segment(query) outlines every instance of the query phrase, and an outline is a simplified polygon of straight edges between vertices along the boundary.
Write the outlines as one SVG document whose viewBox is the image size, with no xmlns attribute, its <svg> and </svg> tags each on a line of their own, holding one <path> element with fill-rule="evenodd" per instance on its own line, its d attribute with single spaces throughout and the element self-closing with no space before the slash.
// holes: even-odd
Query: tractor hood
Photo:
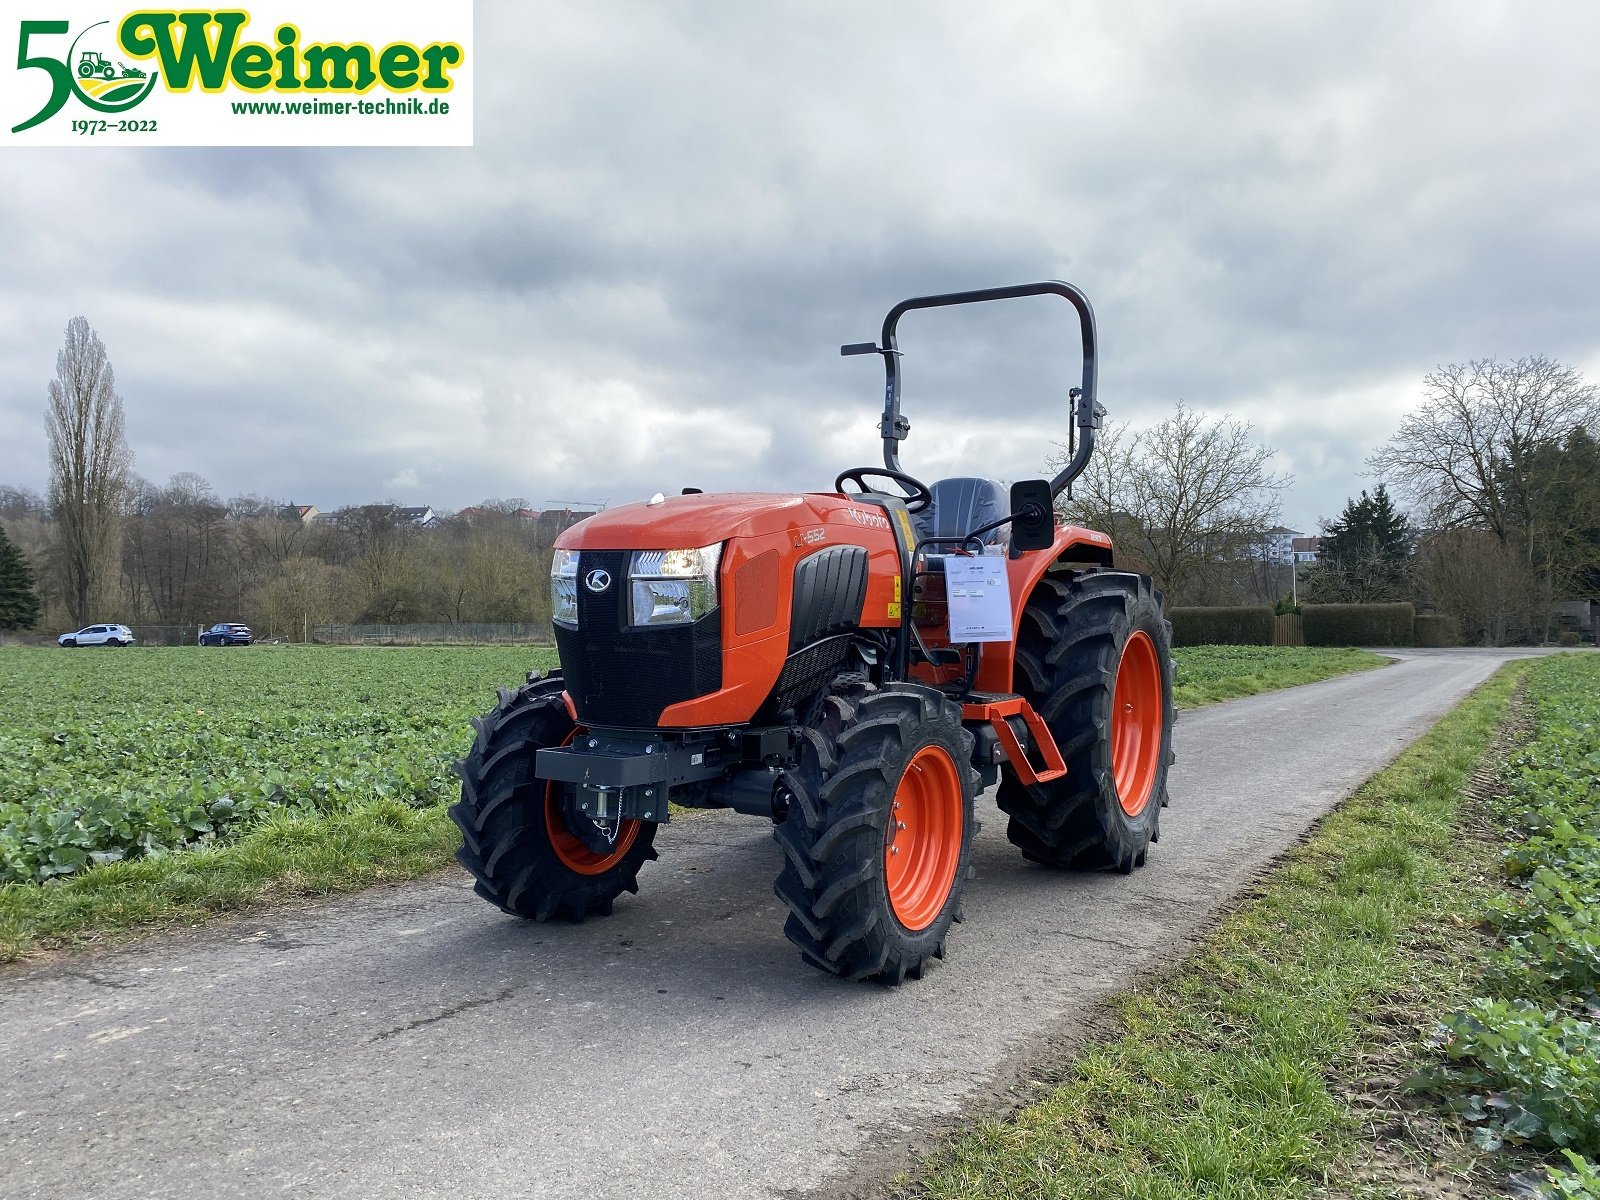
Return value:
<svg viewBox="0 0 1600 1200">
<path fill-rule="evenodd" d="M 809 529 L 840 518 L 843 510 L 858 512 L 860 524 L 888 527 L 881 508 L 853 503 L 837 494 L 718 493 L 671 496 L 655 503 L 632 503 L 597 513 L 562 533 L 554 543 L 558 548 L 600 550 L 695 548 L 726 540 Z"/>
</svg>

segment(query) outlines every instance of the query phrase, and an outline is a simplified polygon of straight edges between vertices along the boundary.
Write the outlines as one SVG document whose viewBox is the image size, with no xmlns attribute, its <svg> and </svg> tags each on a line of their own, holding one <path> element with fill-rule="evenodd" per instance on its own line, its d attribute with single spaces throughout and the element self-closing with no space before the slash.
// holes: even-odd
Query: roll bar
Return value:
<svg viewBox="0 0 1600 1200">
<path fill-rule="evenodd" d="M 1083 356 L 1082 385 L 1069 390 L 1072 409 L 1068 443 L 1072 451 L 1068 464 L 1050 482 L 1052 497 L 1059 495 L 1084 469 L 1092 452 L 1103 411 L 1096 402 L 1096 338 L 1094 314 L 1088 298 L 1072 284 L 1054 280 L 1032 283 L 910 298 L 894 306 L 884 320 L 880 344 L 858 343 L 841 346 L 842 355 L 882 354 L 886 371 L 885 406 L 881 424 L 885 466 L 899 472 L 898 443 L 909 435 L 909 420 L 900 413 L 900 378 L 896 332 L 900 317 L 909 311 L 1040 295 L 1058 295 L 1069 301 L 1077 312 L 1081 331 Z"/>
</svg>

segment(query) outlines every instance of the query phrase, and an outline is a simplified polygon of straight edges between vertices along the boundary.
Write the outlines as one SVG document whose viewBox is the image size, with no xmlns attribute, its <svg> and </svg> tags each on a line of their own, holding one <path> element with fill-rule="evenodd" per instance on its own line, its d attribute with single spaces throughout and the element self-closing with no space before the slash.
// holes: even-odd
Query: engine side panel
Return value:
<svg viewBox="0 0 1600 1200">
<path fill-rule="evenodd" d="M 673 729 L 749 722 L 771 695 L 793 650 L 791 635 L 795 617 L 797 568 L 816 557 L 820 563 L 801 573 L 802 586 L 812 598 L 799 608 L 817 639 L 842 628 L 841 614 L 853 616 L 862 628 L 898 626 L 902 589 L 900 556 L 884 510 L 826 493 L 800 496 L 736 496 L 728 504 L 713 496 L 689 496 L 660 528 L 648 521 L 652 511 L 674 507 L 631 505 L 608 523 L 601 523 L 613 510 L 590 518 L 563 534 L 557 545 L 581 549 L 593 543 L 609 547 L 666 548 L 726 542 L 720 567 L 719 626 L 722 649 L 721 685 L 706 693 L 668 704 L 653 723 Z"/>
</svg>

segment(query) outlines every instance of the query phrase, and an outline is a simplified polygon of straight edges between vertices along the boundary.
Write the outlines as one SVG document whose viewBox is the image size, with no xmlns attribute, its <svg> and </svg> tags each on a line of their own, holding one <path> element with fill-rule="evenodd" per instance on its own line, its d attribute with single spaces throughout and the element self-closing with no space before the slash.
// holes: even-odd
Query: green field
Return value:
<svg viewBox="0 0 1600 1200">
<path fill-rule="evenodd" d="M 496 686 L 519 684 L 530 669 L 554 666 L 554 651 L 537 648 L 396 648 L 260 646 L 248 648 L 8 649 L 0 653 L 0 961 L 50 939 L 80 940 L 101 931 L 156 922 L 187 921 L 261 900 L 324 894 L 413 875 L 446 865 L 457 841 L 444 811 L 458 787 L 449 766 L 469 744 L 469 718 L 491 706 Z M 1177 652 L 1180 707 L 1306 681 L 1382 661 L 1351 651 L 1203 647 Z"/>
<path fill-rule="evenodd" d="M 420 808 L 441 804 L 455 788 L 448 763 L 466 749 L 469 717 L 489 707 L 497 685 L 520 683 L 530 668 L 552 666 L 553 651 L 534 648 L 444 648 L 268 647 L 221 649 L 195 648 L 12 652 L 0 654 L 0 883 L 46 880 L 121 859 L 170 852 L 183 844 L 226 836 L 272 809 L 322 815 L 385 799 Z"/>
</svg>

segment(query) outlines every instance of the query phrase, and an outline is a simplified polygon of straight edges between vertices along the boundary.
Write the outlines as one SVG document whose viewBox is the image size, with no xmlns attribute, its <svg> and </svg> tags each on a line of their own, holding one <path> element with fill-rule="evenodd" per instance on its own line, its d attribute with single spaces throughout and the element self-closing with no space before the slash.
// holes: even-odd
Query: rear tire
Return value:
<svg viewBox="0 0 1600 1200">
<path fill-rule="evenodd" d="M 1149 576 L 1100 570 L 1070 578 L 1049 575 L 1038 583 L 1025 606 L 1017 641 L 1015 687 L 1045 719 L 1067 764 L 1067 775 L 1049 783 L 1024 785 L 1009 767 L 1004 768 L 997 794 L 997 805 L 1010 816 L 1007 836 L 1030 861 L 1057 868 L 1130 870 L 1144 865 L 1149 844 L 1158 839 L 1160 812 L 1165 803 L 1173 724 L 1171 634 Z"/>
<path fill-rule="evenodd" d="M 891 985 L 922 976 L 928 958 L 943 958 L 949 925 L 961 916 L 961 892 L 969 875 L 978 777 L 971 765 L 973 735 L 962 726 L 960 705 L 930 689 L 904 683 L 878 688 L 854 678 L 840 678 L 828 689 L 802 736 L 798 767 L 787 775 L 789 812 L 774 834 L 787 859 L 774 889 L 790 910 L 784 932 L 811 965 L 852 980 L 871 979 Z"/>
<path fill-rule="evenodd" d="M 565 706 L 560 676 L 531 680 L 519 690 L 500 689 L 498 706 L 472 723 L 478 737 L 466 758 L 455 764 L 462 781 L 461 800 L 449 810 L 464 839 L 456 859 L 474 876 L 476 893 L 507 913 L 539 921 L 560 917 L 576 922 L 592 915 L 609 915 L 618 894 L 638 891 L 637 874 L 644 862 L 658 857 L 653 848 L 655 822 L 622 821 L 612 847 L 604 854 L 591 850 L 566 824 L 582 815 L 566 812 L 560 785 L 533 777 L 536 750 L 566 744 L 578 730 Z"/>
</svg>

